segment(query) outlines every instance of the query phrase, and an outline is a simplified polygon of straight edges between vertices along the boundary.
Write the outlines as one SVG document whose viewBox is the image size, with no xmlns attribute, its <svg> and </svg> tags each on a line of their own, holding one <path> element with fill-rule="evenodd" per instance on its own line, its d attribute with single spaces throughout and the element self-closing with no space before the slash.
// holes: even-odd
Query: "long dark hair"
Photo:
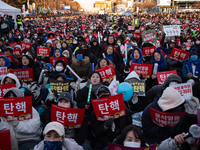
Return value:
<svg viewBox="0 0 200 150">
<path fill-rule="evenodd" d="M 129 125 L 125 127 L 122 131 L 122 133 L 116 142 L 116 144 L 123 145 L 125 139 L 129 131 L 133 131 L 133 133 L 136 139 L 139 139 L 141 142 L 141 147 L 146 147 L 145 140 L 141 130 L 138 126 L 134 125 Z"/>
<path fill-rule="evenodd" d="M 88 79 L 92 79 L 91 78 L 94 73 L 97 73 L 98 74 L 100 78 L 100 82 L 104 82 L 103 81 L 100 73 L 96 71 L 92 71 L 88 77 Z"/>
</svg>

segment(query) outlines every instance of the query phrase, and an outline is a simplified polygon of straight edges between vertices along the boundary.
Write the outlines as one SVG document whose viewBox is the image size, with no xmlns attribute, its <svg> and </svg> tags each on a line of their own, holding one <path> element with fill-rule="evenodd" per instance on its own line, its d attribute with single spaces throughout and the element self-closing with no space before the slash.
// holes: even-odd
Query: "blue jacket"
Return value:
<svg viewBox="0 0 200 150">
<path fill-rule="evenodd" d="M 143 55 L 141 49 L 137 48 L 135 48 L 132 53 L 132 62 L 135 63 L 144 63 L 142 62 L 143 58 Z M 140 58 L 136 60 L 133 55 L 135 50 L 138 50 L 140 54 Z"/>
<path fill-rule="evenodd" d="M 53 57 L 55 57 L 55 51 L 58 49 L 60 52 L 60 57 L 62 57 L 62 50 L 58 48 L 56 49 L 55 49 L 53 53 Z"/>
<path fill-rule="evenodd" d="M 157 51 L 154 51 L 152 58 L 152 62 L 153 64 L 158 63 L 158 70 L 156 71 L 161 71 L 165 69 L 166 65 L 166 61 L 164 57 L 160 51 L 159 50 L 155 50 Z M 155 52 L 159 52 L 161 56 L 160 61 L 156 61 L 154 57 L 153 57 Z"/>
<path fill-rule="evenodd" d="M 5 66 L 4 67 L 10 68 L 11 66 L 10 59 L 8 59 L 8 58 L 4 56 L 0 56 L 1 59 L 2 57 L 5 61 Z"/>
</svg>

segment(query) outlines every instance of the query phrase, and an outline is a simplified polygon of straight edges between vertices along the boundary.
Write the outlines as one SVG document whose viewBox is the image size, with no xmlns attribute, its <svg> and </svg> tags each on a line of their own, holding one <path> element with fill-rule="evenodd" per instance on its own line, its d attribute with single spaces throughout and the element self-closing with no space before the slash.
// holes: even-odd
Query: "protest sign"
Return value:
<svg viewBox="0 0 200 150">
<path fill-rule="evenodd" d="M 11 88 L 16 87 L 16 84 L 1 84 L 0 87 L 0 98 L 2 98 L 5 93 L 7 90 L 7 89 Z"/>
<path fill-rule="evenodd" d="M 116 78 L 116 74 L 113 66 L 112 64 L 105 67 L 101 68 L 100 68 L 95 71 L 98 71 L 100 73 L 103 80 L 103 82 L 107 81 L 107 79 L 108 79 L 112 80 L 115 76 Z"/>
<path fill-rule="evenodd" d="M 68 65 L 68 61 L 67 57 L 49 57 L 49 61 L 52 67 L 53 66 L 54 66 L 56 61 L 60 59 L 64 61 L 66 64 L 67 65 Z"/>
<path fill-rule="evenodd" d="M 138 41 L 141 37 L 141 35 L 134 32 L 132 34 L 133 38 L 134 36 Z"/>
<path fill-rule="evenodd" d="M 191 43 L 186 42 L 182 43 L 186 45 L 186 49 L 189 51 L 191 46 L 195 43 L 193 42 L 189 42 Z"/>
<path fill-rule="evenodd" d="M 147 31 L 144 31 L 142 34 L 142 41 L 145 43 L 151 43 L 149 42 L 153 43 L 156 43 L 157 39 L 156 32 L 155 30 L 151 30 Z"/>
<path fill-rule="evenodd" d="M 66 41 L 67 44 L 72 44 L 73 42 L 74 41 L 69 39 L 67 40 Z"/>
<path fill-rule="evenodd" d="M 7 73 L 7 67 L 0 67 L 0 79 L 1 81 L 6 74 L 7 76 L 8 71 Z"/>
<path fill-rule="evenodd" d="M 163 29 L 167 37 L 168 36 L 180 36 L 181 30 L 180 29 L 180 25 L 166 25 L 162 27 L 164 28 Z"/>
<path fill-rule="evenodd" d="M 90 42 L 90 37 L 84 37 L 86 43 Z"/>
<path fill-rule="evenodd" d="M 31 50 L 32 46 L 32 44 L 21 41 L 20 44 L 21 48 L 24 49 Z"/>
<path fill-rule="evenodd" d="M 153 52 L 156 50 L 156 46 L 151 46 L 153 47 L 143 47 L 143 57 L 150 56 L 152 56 Z"/>
<path fill-rule="evenodd" d="M 20 121 L 30 119 L 32 118 L 32 96 L 27 96 L 25 97 L 21 97 L 5 98 L 1 98 L 0 101 L 0 118 L 1 116 L 4 121 L 9 121 L 9 119 L 14 118 L 18 119 Z"/>
<path fill-rule="evenodd" d="M 114 78 L 108 87 L 111 92 L 112 97 L 113 95 L 117 95 L 117 89 L 118 83 L 117 85 L 116 77 L 114 77 Z"/>
<path fill-rule="evenodd" d="M 167 54 L 164 53 L 163 50 L 160 50 L 160 51 L 165 59 L 167 58 Z"/>
<path fill-rule="evenodd" d="M 14 49 L 16 45 L 18 45 L 16 41 L 12 42 L 7 44 Z"/>
<path fill-rule="evenodd" d="M 64 125 L 64 126 L 70 128 L 68 129 L 81 128 L 85 112 L 85 109 L 79 109 L 67 108 L 59 106 L 52 104 L 51 107 L 51 121 L 56 121 Z"/>
<path fill-rule="evenodd" d="M 151 64 L 136 63 L 131 63 L 131 67 L 130 72 L 134 71 L 139 75 L 141 75 L 145 78 L 150 78 L 152 70 L 153 65 Z"/>
<path fill-rule="evenodd" d="M 192 93 L 192 88 L 191 83 L 181 83 L 183 84 L 179 84 L 171 86 L 169 87 L 172 87 L 178 91 L 183 98 L 187 100 L 192 98 L 193 94 Z"/>
<path fill-rule="evenodd" d="M 55 40 L 56 37 L 49 37 L 48 40 L 52 40 L 51 41 Z"/>
<path fill-rule="evenodd" d="M 134 94 L 137 94 L 139 96 L 145 96 L 145 81 L 139 80 L 126 80 L 126 82 L 128 82 L 133 88 Z"/>
<path fill-rule="evenodd" d="M 26 68 L 24 69 L 9 69 L 9 72 L 15 74 L 19 80 L 23 81 L 24 82 L 33 81 L 33 68 Z"/>
<path fill-rule="evenodd" d="M 164 82 L 170 74 L 173 74 L 177 75 L 177 71 L 175 70 L 171 70 L 173 71 L 167 71 L 157 72 L 157 79 L 159 84 L 163 84 Z"/>
<path fill-rule="evenodd" d="M 21 49 L 17 48 L 13 50 L 14 55 L 18 58 L 20 58 L 22 56 L 22 52 Z"/>
<path fill-rule="evenodd" d="M 126 115 L 124 102 L 123 98 L 123 94 L 122 93 L 117 95 L 107 97 L 105 98 L 98 99 L 94 99 L 93 98 L 92 103 L 94 110 L 95 115 L 97 120 L 99 121 L 103 121 L 107 120 L 112 117 L 116 119 L 118 118 Z"/>
<path fill-rule="evenodd" d="M 49 57 L 50 53 L 50 47 L 37 47 L 37 56 L 42 56 Z"/>
<path fill-rule="evenodd" d="M 115 45 L 114 47 L 113 45 L 114 52 L 118 52 L 119 49 L 117 45 Z M 104 46 L 104 52 L 106 50 L 107 46 Z"/>
<path fill-rule="evenodd" d="M 184 114 L 186 114 L 186 112 L 178 113 L 171 113 L 159 111 L 151 107 L 149 107 L 150 111 L 151 119 L 154 123 L 161 127 L 170 126 L 171 126 L 171 127 L 176 125 Z"/>
<path fill-rule="evenodd" d="M 11 143 L 10 130 L 2 130 L 4 131 L 0 131 L 0 150 L 12 150 L 11 145 Z"/>
<path fill-rule="evenodd" d="M 15 62 L 15 60 L 13 54 L 9 55 L 6 55 L 6 56 L 2 54 L 0 56 L 4 56 L 8 58 L 10 61 L 11 62 Z"/>
<path fill-rule="evenodd" d="M 135 26 L 128 26 L 128 30 L 134 30 L 135 28 Z"/>
<path fill-rule="evenodd" d="M 50 81 L 51 89 L 54 93 L 55 90 L 56 94 L 56 95 L 66 91 L 67 92 L 69 92 L 69 82 L 63 81 L 53 80 L 55 81 Z"/>
<path fill-rule="evenodd" d="M 173 49 L 169 57 L 169 58 L 177 60 L 181 62 L 185 59 L 187 59 L 189 57 L 190 53 L 190 52 L 185 51 L 175 48 L 173 48 Z"/>
<path fill-rule="evenodd" d="M 154 144 L 147 147 L 143 147 L 137 148 L 127 147 L 125 146 L 112 143 L 108 143 L 108 150 L 156 150 L 156 148 L 157 144 Z"/>
</svg>

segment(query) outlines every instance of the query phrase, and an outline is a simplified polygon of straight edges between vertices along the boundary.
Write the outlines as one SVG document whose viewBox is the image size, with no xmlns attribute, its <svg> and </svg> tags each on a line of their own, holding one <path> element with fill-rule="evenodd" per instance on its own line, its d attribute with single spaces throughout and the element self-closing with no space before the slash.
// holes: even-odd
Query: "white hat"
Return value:
<svg viewBox="0 0 200 150">
<path fill-rule="evenodd" d="M 133 71 L 130 73 L 129 74 L 125 79 L 126 80 L 128 80 L 132 78 L 136 78 L 136 79 L 140 80 L 139 76 L 138 75 L 135 71 Z"/>
<path fill-rule="evenodd" d="M 175 108 L 181 105 L 185 100 L 181 96 L 178 91 L 171 87 L 167 87 L 163 92 L 162 96 L 159 98 L 158 103 L 159 107 L 164 111 L 174 108 Z"/>
<path fill-rule="evenodd" d="M 62 124 L 58 122 L 51 122 L 47 124 L 44 129 L 43 134 L 44 135 L 48 133 L 49 131 L 53 131 L 52 130 L 57 132 L 59 136 L 64 136 L 65 132 L 64 128 Z"/>
<path fill-rule="evenodd" d="M 52 41 L 49 39 L 45 42 L 48 43 L 52 44 Z"/>
</svg>

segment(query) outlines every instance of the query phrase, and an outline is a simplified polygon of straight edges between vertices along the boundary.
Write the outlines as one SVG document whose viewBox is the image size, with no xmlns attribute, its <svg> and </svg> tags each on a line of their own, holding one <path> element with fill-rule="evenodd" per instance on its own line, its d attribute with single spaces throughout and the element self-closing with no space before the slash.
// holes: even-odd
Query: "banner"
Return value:
<svg viewBox="0 0 200 150">
<path fill-rule="evenodd" d="M 157 6 L 171 6 L 171 0 L 157 0 Z"/>
<path fill-rule="evenodd" d="M 17 48 L 13 50 L 14 55 L 18 58 L 21 58 L 22 54 L 22 53 L 21 49 Z"/>
<path fill-rule="evenodd" d="M 123 94 L 122 93 L 117 95 L 107 97 L 105 98 L 98 99 L 94 99 L 93 98 L 92 103 L 94 110 L 95 115 L 97 120 L 99 121 L 103 121 L 108 120 L 108 119 L 114 117 L 112 118 L 116 118 L 115 119 L 126 115 L 124 102 L 123 98 Z"/>
<path fill-rule="evenodd" d="M 16 87 L 16 84 L 1 84 L 0 87 L 0 98 L 2 98 L 5 93 L 7 90 L 7 89 Z"/>
<path fill-rule="evenodd" d="M 128 82 L 133 88 L 134 94 L 136 93 L 138 96 L 145 96 L 145 81 L 139 80 L 127 80 L 124 82 Z"/>
<path fill-rule="evenodd" d="M 107 79 L 111 79 L 112 80 L 115 76 L 116 78 L 116 75 L 113 65 L 111 65 L 113 64 L 109 65 L 105 67 L 95 70 L 96 71 L 98 71 L 100 73 L 103 80 L 104 83 Z"/>
<path fill-rule="evenodd" d="M 33 68 L 27 68 L 25 69 L 9 69 L 9 72 L 15 74 L 19 80 L 21 80 L 23 82 L 33 81 Z"/>
<path fill-rule="evenodd" d="M 172 87 L 178 91 L 183 98 L 187 100 L 192 98 L 193 94 L 192 91 L 192 87 L 190 83 L 181 83 L 183 84 L 179 84 L 171 86 L 169 87 Z"/>
<path fill-rule="evenodd" d="M 189 57 L 190 53 L 190 52 L 185 51 L 175 48 L 173 48 L 173 49 L 169 57 L 169 58 L 177 60 L 181 62 L 185 59 L 187 59 Z"/>
<path fill-rule="evenodd" d="M 21 48 L 24 50 L 24 49 L 31 50 L 32 46 L 33 45 L 22 41 L 20 43 Z"/>
<path fill-rule="evenodd" d="M 135 26 L 128 26 L 128 30 L 134 30 L 135 28 Z"/>
<path fill-rule="evenodd" d="M 69 92 L 69 82 L 64 81 L 60 81 L 54 80 L 55 81 L 50 81 L 51 89 L 54 93 L 55 92 L 56 95 L 61 93 L 64 92 Z"/>
<path fill-rule="evenodd" d="M 156 43 L 157 39 L 156 32 L 155 30 L 150 30 L 148 31 L 144 31 L 142 34 L 142 41 L 145 43 Z"/>
<path fill-rule="evenodd" d="M 52 67 L 53 66 L 54 66 L 56 61 L 60 59 L 64 61 L 66 64 L 67 65 L 68 65 L 68 61 L 67 57 L 49 57 L 49 61 Z"/>
<path fill-rule="evenodd" d="M 157 72 L 157 76 L 158 84 L 163 84 L 164 82 L 170 74 L 174 74 L 177 75 L 177 71 L 175 70 L 171 70 L 173 71 L 167 71 Z"/>
<path fill-rule="evenodd" d="M 16 41 L 12 42 L 7 44 L 14 49 L 16 45 L 18 45 Z"/>
<path fill-rule="evenodd" d="M 19 119 L 17 120 L 21 121 L 29 119 L 32 119 L 32 96 L 27 96 L 25 97 L 4 98 L 1 98 L 0 101 L 0 115 L 4 121 L 9 121 L 9 119 L 14 118 Z"/>
<path fill-rule="evenodd" d="M 180 25 L 164 25 L 163 27 L 164 33 L 165 31 L 166 36 L 180 36 L 181 30 L 180 29 Z"/>
<path fill-rule="evenodd" d="M 108 143 L 108 150 L 156 150 L 156 148 L 157 144 L 154 144 L 150 146 L 146 147 L 137 148 L 125 147 L 125 146 L 112 143 Z"/>
<path fill-rule="evenodd" d="M 37 47 L 37 56 L 42 56 L 49 57 L 50 53 L 50 48 L 48 47 Z"/>
<path fill-rule="evenodd" d="M 7 73 L 7 67 L 0 67 L 0 79 L 1 81 L 6 74 L 7 76 L 8 71 Z"/>
<path fill-rule="evenodd" d="M 113 46 L 114 51 L 117 52 L 119 51 L 119 47 L 116 45 L 117 46 Z M 104 46 L 104 52 L 106 50 L 107 46 Z"/>
<path fill-rule="evenodd" d="M 131 67 L 130 72 L 134 71 L 139 75 L 141 75 L 145 78 L 150 78 L 151 76 L 152 69 L 153 65 L 151 64 L 136 63 L 131 63 Z"/>
<path fill-rule="evenodd" d="M 0 150 L 12 150 L 11 145 L 11 143 L 10 130 L 3 130 L 5 131 L 0 131 Z"/>
<path fill-rule="evenodd" d="M 161 127 L 170 126 L 171 126 L 171 127 L 176 125 L 184 114 L 186 114 L 186 112 L 178 113 L 171 113 L 159 111 L 155 109 L 154 109 L 151 107 L 149 107 L 150 111 L 151 119 L 154 123 Z"/>
<path fill-rule="evenodd" d="M 79 109 L 67 108 L 59 106 L 52 104 L 51 107 L 51 121 L 56 121 L 64 125 L 64 126 L 70 128 L 68 129 L 81 128 L 85 112 L 85 109 Z"/>
<path fill-rule="evenodd" d="M 152 56 L 153 52 L 156 50 L 156 46 L 151 46 L 153 47 L 143 47 L 143 51 L 142 54 L 143 52 L 143 57 L 150 56 Z"/>
</svg>

